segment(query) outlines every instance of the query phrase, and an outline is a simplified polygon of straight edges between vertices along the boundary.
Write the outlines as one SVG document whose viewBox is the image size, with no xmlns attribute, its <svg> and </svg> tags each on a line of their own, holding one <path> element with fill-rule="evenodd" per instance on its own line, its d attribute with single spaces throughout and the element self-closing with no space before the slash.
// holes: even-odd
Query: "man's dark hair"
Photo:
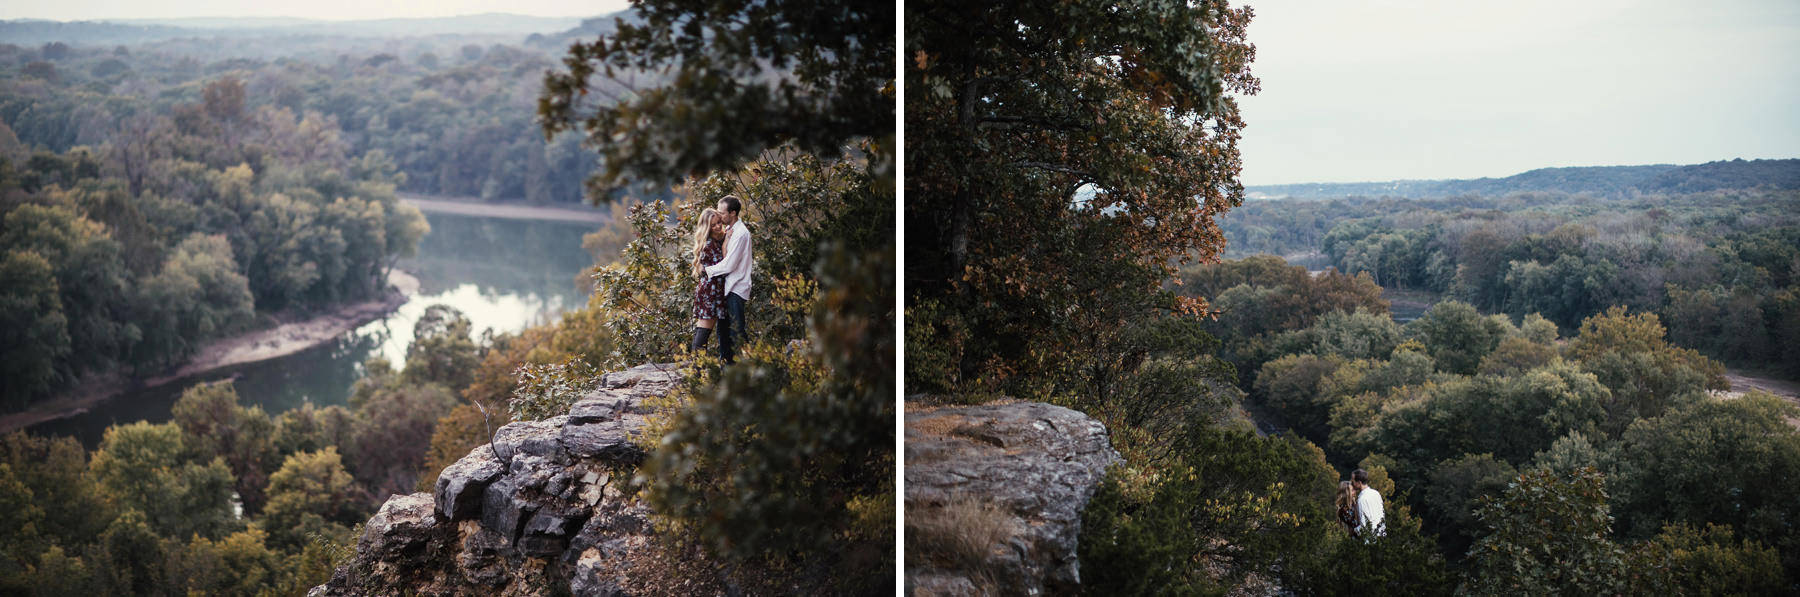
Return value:
<svg viewBox="0 0 1800 597">
<path fill-rule="evenodd" d="M 719 200 L 719 202 L 726 204 L 726 210 L 732 213 L 739 213 L 741 210 L 741 203 L 739 199 L 733 195 L 727 195 Z"/>
<path fill-rule="evenodd" d="M 1368 484 L 1368 473 L 1362 469 L 1356 469 L 1351 476 L 1352 481 L 1366 485 Z"/>
</svg>

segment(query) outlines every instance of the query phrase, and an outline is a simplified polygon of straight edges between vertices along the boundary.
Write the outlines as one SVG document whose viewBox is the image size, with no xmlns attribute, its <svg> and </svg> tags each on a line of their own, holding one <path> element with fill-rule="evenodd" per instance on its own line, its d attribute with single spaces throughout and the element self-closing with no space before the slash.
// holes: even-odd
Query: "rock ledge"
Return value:
<svg viewBox="0 0 1800 597">
<path fill-rule="evenodd" d="M 392 496 L 368 522 L 351 561 L 337 569 L 329 582 L 311 590 L 308 597 L 373 594 L 502 595 L 562 594 L 587 595 L 623 595 L 620 563 L 624 553 L 642 546 L 650 539 L 649 511 L 627 484 L 648 453 L 629 440 L 645 423 L 644 399 L 668 394 L 683 378 L 678 364 L 652 364 L 605 375 L 598 389 L 574 403 L 568 414 L 540 421 L 513 422 L 497 430 L 492 443 L 479 446 L 440 473 L 433 492 Z"/>
<path fill-rule="evenodd" d="M 1107 467 L 1120 461 L 1102 424 L 1080 412 L 1040 402 L 907 410 L 906 417 L 904 478 L 908 544 L 905 581 L 910 595 L 1021 595 L 1077 593 L 1080 579 L 1076 551 L 1081 512 L 1103 479 Z"/>
</svg>

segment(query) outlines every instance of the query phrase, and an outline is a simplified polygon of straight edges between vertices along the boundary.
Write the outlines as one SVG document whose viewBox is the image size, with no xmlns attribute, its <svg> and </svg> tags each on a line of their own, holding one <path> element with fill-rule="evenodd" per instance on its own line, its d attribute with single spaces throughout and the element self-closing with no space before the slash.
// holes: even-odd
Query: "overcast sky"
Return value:
<svg viewBox="0 0 1800 597">
<path fill-rule="evenodd" d="M 1247 0 L 1256 12 L 1247 34 L 1258 49 L 1252 70 L 1263 82 L 1261 94 L 1241 100 L 1247 126 L 1242 144 L 1245 184 L 1499 177 L 1539 167 L 1697 163 L 1730 158 L 1800 158 L 1800 3 L 1794 0 L 1644 1 L 1618 0 L 1512 0 L 1501 2 L 1434 0 Z"/>
<path fill-rule="evenodd" d="M 1248 184 L 1506 176 L 1538 167 L 1703 162 L 1722 159 L 1800 158 L 1800 26 L 1800 0 L 1583 0 L 1575 3 L 1558 0 L 1246 0 L 1257 12 L 1248 33 L 1259 50 L 1252 70 L 1263 80 L 1262 93 L 1242 100 L 1246 121 L 1243 181 Z M 625 0 L 483 0 L 248 2 L 224 0 L 3 0 L 0 18 L 74 19 L 283 16 L 334 20 L 442 16 L 495 12 L 545 16 L 593 16 L 625 8 Z"/>
<path fill-rule="evenodd" d="M 629 6 L 628 0 L 309 0 L 302 2 L 284 2 L 229 0 L 0 0 L 0 19 L 36 18 L 60 20 L 92 20 L 146 18 L 230 17 L 290 17 L 330 20 L 353 20 L 414 17 L 443 17 L 495 12 L 548 17 L 588 17 L 614 12 Z"/>
</svg>

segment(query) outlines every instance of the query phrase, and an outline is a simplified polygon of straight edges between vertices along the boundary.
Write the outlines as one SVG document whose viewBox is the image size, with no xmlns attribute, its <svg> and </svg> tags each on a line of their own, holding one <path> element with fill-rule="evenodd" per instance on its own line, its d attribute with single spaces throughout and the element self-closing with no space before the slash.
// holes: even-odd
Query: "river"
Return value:
<svg viewBox="0 0 1800 597">
<path fill-rule="evenodd" d="M 318 406 L 345 404 L 352 384 L 363 375 L 363 361 L 379 354 L 398 367 L 404 362 L 414 323 L 430 305 L 445 304 L 460 310 L 470 319 L 477 342 L 483 329 L 512 333 L 538 323 L 550 321 L 564 310 L 580 306 L 587 297 L 575 280 L 594 260 L 581 246 L 582 236 L 598 227 L 593 223 L 489 217 L 427 212 L 431 230 L 419 247 L 418 258 L 401 261 L 397 266 L 419 278 L 420 289 L 394 312 L 331 341 L 281 358 L 225 368 L 156 387 L 128 390 L 85 413 L 29 427 L 37 435 L 73 435 L 92 450 L 110 425 L 142 420 L 161 422 L 171 419 L 171 407 L 185 389 L 201 382 L 232 378 L 242 404 L 260 406 L 272 416 L 309 402 Z"/>
</svg>

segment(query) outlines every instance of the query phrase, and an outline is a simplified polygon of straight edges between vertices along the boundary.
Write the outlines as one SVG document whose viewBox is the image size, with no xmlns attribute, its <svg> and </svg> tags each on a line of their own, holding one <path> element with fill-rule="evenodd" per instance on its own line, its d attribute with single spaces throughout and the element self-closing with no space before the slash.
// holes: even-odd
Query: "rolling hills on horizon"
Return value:
<svg viewBox="0 0 1800 597">
<path fill-rule="evenodd" d="M 450 34 L 549 35 L 582 27 L 585 17 L 541 17 L 503 13 L 485 13 L 450 17 L 404 18 L 334 21 L 281 17 L 209 17 L 162 19 L 106 19 L 86 21 L 59 21 L 36 19 L 0 20 L 0 43 L 31 45 L 59 42 L 77 45 L 141 43 L 183 38 L 324 35 L 379 37 L 407 37 Z"/>
<path fill-rule="evenodd" d="M 1351 197 L 1427 198 L 1466 195 L 1501 195 L 1518 192 L 1559 192 L 1621 197 L 1647 193 L 1686 193 L 1738 188 L 1800 189 L 1800 159 L 1736 159 L 1691 165 L 1654 165 L 1544 168 L 1500 178 L 1383 181 L 1379 182 L 1313 183 L 1246 186 L 1246 199 L 1321 199 Z"/>
</svg>

